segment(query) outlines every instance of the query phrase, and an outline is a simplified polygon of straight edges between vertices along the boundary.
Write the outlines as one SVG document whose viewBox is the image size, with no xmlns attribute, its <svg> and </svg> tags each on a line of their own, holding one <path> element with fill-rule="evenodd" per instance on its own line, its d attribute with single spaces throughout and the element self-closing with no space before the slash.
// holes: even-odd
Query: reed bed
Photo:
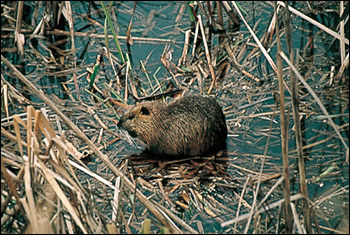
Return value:
<svg viewBox="0 0 350 235">
<path fill-rule="evenodd" d="M 348 233 L 349 229 L 349 147 L 349 34 L 348 30 L 349 2 L 304 2 L 289 7 L 285 2 L 217 2 L 160 3 L 154 8 L 147 3 L 91 2 L 2 2 L 1 50 L 1 233 L 279 233 Z M 125 140 L 116 127 L 120 116 L 131 104 L 145 100 L 168 102 L 178 96 L 199 93 L 214 96 L 223 109 L 229 131 L 226 150 L 213 155 L 188 158 L 158 158 L 142 151 L 146 147 L 137 140 Z M 327 17 L 326 12 L 333 12 L 336 26 L 332 27 L 311 17 L 317 13 Z M 137 61 L 141 45 L 157 45 L 145 57 Z M 161 26 L 157 22 L 170 19 L 176 20 Z M 270 22 L 262 22 L 264 13 L 270 15 Z M 33 10 L 32 19 L 28 19 L 27 10 Z M 300 48 L 295 47 L 301 33 Z M 337 48 L 336 53 L 328 53 L 333 47 Z M 177 17 L 168 17 L 169 11 Z M 120 22 L 126 18 L 124 27 Z"/>
</svg>

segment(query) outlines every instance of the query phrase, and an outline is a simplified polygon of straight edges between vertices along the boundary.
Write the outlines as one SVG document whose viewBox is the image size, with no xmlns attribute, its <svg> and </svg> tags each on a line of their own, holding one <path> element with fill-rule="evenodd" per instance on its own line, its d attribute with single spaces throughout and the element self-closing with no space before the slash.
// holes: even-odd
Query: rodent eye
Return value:
<svg viewBox="0 0 350 235">
<path fill-rule="evenodd" d="M 142 107 L 140 111 L 141 114 L 146 115 L 150 115 L 150 110 L 148 108 L 144 107 Z"/>
<path fill-rule="evenodd" d="M 130 115 L 128 118 L 129 120 L 134 119 L 135 115 Z"/>
</svg>

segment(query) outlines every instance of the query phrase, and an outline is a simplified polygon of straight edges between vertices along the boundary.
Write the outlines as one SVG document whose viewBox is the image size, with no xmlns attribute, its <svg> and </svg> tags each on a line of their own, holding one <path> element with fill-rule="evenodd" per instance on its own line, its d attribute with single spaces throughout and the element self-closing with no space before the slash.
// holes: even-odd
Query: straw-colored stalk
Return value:
<svg viewBox="0 0 350 235">
<path fill-rule="evenodd" d="M 232 2 L 237 12 L 240 16 L 242 20 L 248 29 L 255 41 L 265 57 L 276 74 L 278 74 L 278 70 L 276 65 L 267 51 L 260 41 L 245 19 L 239 8 L 235 2 Z M 289 88 L 283 79 L 282 80 L 283 84 L 289 93 L 291 93 Z"/>
<path fill-rule="evenodd" d="M 15 42 L 17 42 L 17 45 L 19 53 L 22 55 L 24 54 L 24 45 L 25 41 L 24 34 L 21 33 L 21 28 L 23 13 L 23 8 L 24 2 L 22 1 L 18 1 L 17 17 L 16 21 L 15 36 Z"/>
<path fill-rule="evenodd" d="M 141 37 L 137 37 L 133 36 L 133 41 L 137 41 L 139 43 L 152 43 L 150 42 L 157 44 L 162 43 L 166 44 L 167 43 L 173 43 L 176 41 L 173 39 L 151 38 Z M 74 32 L 74 36 L 79 37 L 100 38 L 98 39 L 105 38 L 106 36 L 106 35 L 97 34 L 93 33 L 85 32 Z M 64 35 L 69 36 L 70 34 L 71 33 L 63 30 L 56 29 L 52 29 L 54 30 L 50 30 L 46 31 L 47 34 L 56 35 Z M 127 40 L 127 36 L 125 36 L 117 35 L 117 38 L 121 40 Z M 112 39 L 115 37 L 112 35 L 107 35 L 108 39 Z"/>
<path fill-rule="evenodd" d="M 286 122 L 285 113 L 284 93 L 283 84 L 283 74 L 282 70 L 283 70 L 282 60 L 278 54 L 277 57 L 277 69 L 278 67 L 277 73 L 279 84 L 280 109 L 280 115 L 281 139 L 282 151 L 283 167 L 284 185 L 283 189 L 284 197 L 284 212 L 286 223 L 286 233 L 291 233 L 292 229 L 292 217 L 290 209 L 290 188 L 289 171 L 288 148 L 288 135 L 287 128 L 288 126 Z M 281 52 L 281 47 L 280 34 L 276 8 L 276 4 L 274 8 L 275 12 L 274 17 L 276 17 L 275 22 L 277 42 L 277 52 Z"/>
<path fill-rule="evenodd" d="M 210 86 L 208 90 L 208 94 L 210 94 L 212 89 L 215 84 L 216 79 L 214 71 L 211 60 L 210 55 L 210 54 L 207 43 L 204 29 L 201 17 L 201 15 L 199 15 L 197 16 L 199 24 L 201 31 L 202 38 L 204 47 L 209 69 L 212 77 L 212 81 Z"/>
<path fill-rule="evenodd" d="M 316 102 L 319 106 L 329 122 L 330 126 L 331 125 L 338 136 L 343 145 L 345 149 L 345 151 L 350 151 L 347 149 L 349 149 L 348 145 L 339 131 L 338 127 L 335 124 L 324 105 L 323 104 L 315 92 L 302 76 L 300 74 L 298 70 L 291 62 L 283 52 L 279 52 L 280 56 L 285 60 L 297 77 L 303 84 L 305 87 L 315 100 Z"/>
<path fill-rule="evenodd" d="M 282 199 L 268 205 L 261 208 L 256 211 L 255 212 L 255 216 L 259 215 L 260 214 L 271 210 L 277 207 L 279 207 L 284 203 L 284 199 Z M 223 227 L 230 226 L 231 224 L 245 220 L 247 220 L 250 216 L 250 212 L 245 214 L 244 214 L 231 220 L 230 220 L 220 223 L 221 227 Z M 290 197 L 290 201 L 294 201 L 299 200 L 303 198 L 302 194 L 298 193 L 298 194 L 293 195 Z"/>
<path fill-rule="evenodd" d="M 297 15 L 307 21 L 319 28 L 327 33 L 331 35 L 339 40 L 343 40 L 345 44 L 349 45 L 349 39 L 345 38 L 342 38 L 340 34 L 337 33 L 323 25 L 309 17 L 290 6 L 288 6 L 289 11 Z M 278 5 L 280 5 L 284 7 L 286 7 L 285 3 L 280 1 L 277 1 Z"/>
<path fill-rule="evenodd" d="M 76 67 L 76 60 L 77 60 L 76 56 L 75 37 L 74 38 L 75 32 L 74 27 L 73 14 L 70 1 L 65 1 L 62 9 L 62 13 L 68 22 L 69 27 L 70 31 L 71 43 L 71 51 L 73 58 L 73 63 L 75 69 Z M 80 94 L 80 92 L 78 84 L 77 77 L 75 72 L 73 72 L 73 79 L 75 87 L 77 91 L 77 95 L 79 100 L 81 99 Z"/>
<path fill-rule="evenodd" d="M 298 160 L 299 173 L 300 177 L 301 192 L 305 198 L 308 198 L 308 194 L 307 187 L 305 171 L 303 151 L 302 136 L 301 126 L 300 121 L 299 108 L 298 85 L 297 87 L 298 81 L 293 72 L 290 70 L 292 104 L 293 116 L 294 124 L 295 128 L 295 132 Z M 294 53 L 292 45 L 291 27 L 291 23 L 289 13 L 290 15 L 288 8 L 286 8 L 285 11 L 284 23 L 286 32 L 286 40 L 290 58 L 290 62 L 294 60 Z M 303 210 L 305 218 L 305 223 L 306 229 L 308 233 L 312 233 L 311 223 L 310 218 L 310 211 L 309 206 L 306 200 L 303 200 Z M 293 216 L 297 222 L 297 218 L 295 217 L 296 213 L 295 214 L 293 210 Z M 295 210 L 295 206 L 293 205 Z"/>
<path fill-rule="evenodd" d="M 128 178 L 121 172 L 115 166 L 106 155 L 102 154 L 101 152 L 89 138 L 81 131 L 79 127 L 74 124 L 56 105 L 52 100 L 47 97 L 44 93 L 37 88 L 14 66 L 7 59 L 1 55 L 1 61 L 7 65 L 17 78 L 19 78 L 28 88 L 30 90 L 47 104 L 53 111 L 57 113 L 61 118 L 75 134 L 81 138 L 89 147 L 106 165 L 116 176 L 119 176 L 124 179 L 125 186 L 130 190 L 135 190 L 138 198 L 159 221 L 165 226 L 169 227 L 171 232 L 176 233 L 180 233 L 179 228 L 175 226 L 175 224 L 162 214 L 146 196 L 142 194 Z"/>
</svg>

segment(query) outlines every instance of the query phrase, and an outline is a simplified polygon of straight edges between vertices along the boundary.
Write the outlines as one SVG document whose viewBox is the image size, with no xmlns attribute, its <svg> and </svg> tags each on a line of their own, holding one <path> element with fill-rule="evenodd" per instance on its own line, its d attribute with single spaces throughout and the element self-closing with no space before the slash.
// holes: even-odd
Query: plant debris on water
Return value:
<svg viewBox="0 0 350 235">
<path fill-rule="evenodd" d="M 1 4 L 1 233 L 348 233 L 349 229 L 349 31 L 349 2 L 300 2 L 289 5 L 285 2 L 199 2 L 24 2 L 8 1 Z M 178 97 L 198 93 L 213 96 L 223 109 L 228 129 L 227 149 L 214 155 L 170 158 L 158 157 L 142 151 L 147 147 L 137 139 L 126 139 L 117 127 L 121 115 L 133 104 L 146 100 L 155 100 L 168 103 Z"/>
</svg>

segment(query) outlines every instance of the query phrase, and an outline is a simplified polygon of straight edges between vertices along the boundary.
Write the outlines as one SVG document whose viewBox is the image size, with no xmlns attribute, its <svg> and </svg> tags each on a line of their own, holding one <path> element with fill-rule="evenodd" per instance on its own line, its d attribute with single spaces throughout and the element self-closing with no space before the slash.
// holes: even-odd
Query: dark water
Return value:
<svg viewBox="0 0 350 235">
<path fill-rule="evenodd" d="M 170 45 L 173 61 L 177 62 L 182 53 L 184 41 L 184 32 L 191 27 L 187 9 L 184 9 L 183 16 L 176 22 L 183 2 L 137 2 L 135 14 L 132 16 L 134 2 L 114 2 L 113 7 L 117 24 L 116 28 L 118 35 L 126 35 L 131 17 L 133 21 L 131 33 L 133 37 L 166 39 L 162 42 L 139 41 L 134 39 L 134 44 L 128 48 L 124 39 L 119 41 L 124 52 L 129 51 L 132 59 L 134 71 L 143 83 L 148 84 L 145 75 L 140 67 L 140 60 L 145 63 L 150 76 L 154 75 L 161 80 L 169 76 L 160 61 L 165 46 Z M 329 205 L 321 205 L 328 208 L 331 223 L 337 223 L 339 219 L 337 213 L 343 215 L 343 206 L 348 205 L 348 194 L 349 176 L 348 165 L 344 160 L 346 151 L 330 125 L 326 122 L 324 117 L 311 115 L 312 112 L 319 111 L 317 104 L 313 104 L 303 117 L 302 123 L 305 129 L 303 135 L 306 145 L 327 139 L 324 143 L 309 148 L 305 152 L 307 159 L 306 163 L 309 197 L 315 199 L 336 187 L 345 187 L 347 191 L 344 196 L 334 197 L 328 201 Z M 334 65 L 337 72 L 340 65 L 339 45 L 333 38 L 316 27 L 292 14 L 293 47 L 311 59 L 300 70 L 301 75 L 308 77 L 309 84 L 318 84 L 324 74 L 331 70 Z M 229 153 L 246 153 L 263 155 L 265 149 L 268 131 L 271 124 L 271 116 L 239 121 L 241 126 L 235 126 L 240 109 L 235 112 L 227 115 L 227 121 L 231 131 L 227 143 L 227 149 Z M 48 67 L 39 65 L 12 55 L 12 60 L 21 63 L 25 74 L 42 87 L 46 94 L 55 94 L 63 100 L 69 97 L 60 83 L 71 80 L 71 72 L 66 75 L 54 74 L 72 68 L 73 57 L 65 57 L 64 65 Z M 74 31 L 79 32 L 86 32 L 103 35 L 104 31 L 103 27 L 105 18 L 100 4 L 92 2 L 71 2 L 74 15 Z M 343 89 L 348 93 L 347 87 L 349 79 L 347 74 L 347 84 L 338 88 L 321 82 L 319 86 L 313 86 L 314 89 L 322 90 L 322 100 L 329 113 L 335 115 L 334 122 L 339 126 L 344 126 L 342 136 L 348 141 L 349 125 L 349 108 L 348 101 L 338 100 L 336 96 Z M 86 67 L 95 65 L 97 56 L 106 45 L 104 38 L 82 37 L 75 37 L 77 72 L 77 76 L 84 75 Z M 247 2 L 240 2 L 241 6 L 246 12 L 245 16 L 251 27 L 258 23 L 255 32 L 260 39 L 266 31 L 274 9 L 269 3 Z M 275 103 L 273 96 L 273 91 L 278 90 L 278 84 L 276 79 L 272 77 L 273 71 L 262 55 L 253 59 L 257 65 L 256 74 L 270 84 L 265 97 L 269 98 L 257 108 L 260 113 L 271 112 Z M 282 162 L 281 155 L 279 113 L 272 118 L 272 135 L 267 153 L 272 159 L 267 163 L 279 165 L 277 167 L 266 165 L 267 170 L 281 172 Z M 330 28 L 335 30 L 338 23 L 338 3 L 327 5 L 328 13 L 322 11 L 324 6 L 316 4 L 312 5 L 321 14 L 311 14 L 314 19 Z M 44 47 L 49 43 L 54 44 L 58 41 L 65 38 L 51 36 L 47 39 L 34 39 L 26 46 L 33 47 L 44 55 L 50 57 L 50 53 Z M 292 181 L 298 181 L 298 173 L 296 172 L 297 160 L 295 149 L 294 132 L 290 131 L 289 141 L 291 173 Z M 236 101 L 238 106 L 248 105 L 247 100 L 243 93 L 236 97 L 223 89 L 223 98 L 218 102 L 225 108 Z M 331 166 L 331 162 L 335 164 L 337 175 L 319 179 L 315 178 Z M 114 79 L 114 73 L 108 61 L 105 61 L 103 80 Z M 242 157 L 236 161 L 246 167 L 259 168 L 261 162 L 247 162 L 251 159 Z M 39 9 L 37 19 L 34 14 L 28 14 L 28 21 L 39 20 L 44 11 L 44 4 Z M 113 54 L 118 57 L 117 49 L 111 37 L 108 42 Z M 311 36 L 315 38 L 313 51 L 305 46 Z M 310 96 L 304 94 L 308 92 L 303 89 L 300 102 L 310 102 Z M 308 7 L 306 3 L 298 3 L 293 2 L 292 6 L 297 9 L 304 9 Z M 25 2 L 25 10 L 33 9 L 37 6 L 32 2 Z M 64 44 L 60 44 L 61 49 L 71 49 L 71 43 L 69 39 Z M 242 22 L 239 30 L 246 36 L 250 35 Z M 126 146 L 123 155 L 129 155 L 136 150 Z M 270 54 L 275 60 L 276 46 L 272 46 Z M 63 21 L 62 30 L 69 31 L 68 24 Z M 298 192 L 299 188 L 297 183 L 292 187 L 292 192 Z M 80 79 L 81 87 L 87 86 L 87 80 Z M 97 24 L 88 23 L 86 17 L 96 20 Z M 70 83 L 66 86 L 71 90 L 75 90 L 74 83 Z M 287 52 L 285 39 L 282 38 L 283 50 Z M 292 116 L 290 116 L 289 130 L 293 128 Z M 256 102 L 261 96 L 253 96 L 251 101 Z M 290 95 L 286 92 L 286 100 L 290 103 Z M 28 95 L 33 101 L 38 102 L 36 98 Z M 348 26 L 345 36 L 349 38 Z M 153 84 L 156 85 L 155 79 L 151 79 Z M 338 205 L 329 209 L 334 203 Z M 305 14 L 312 11 L 305 10 Z M 213 40 L 218 43 L 217 37 Z M 84 95 L 83 89 L 79 90 Z M 229 157 L 235 158 L 235 154 Z M 336 199 L 340 201 L 331 202 Z"/>
</svg>

